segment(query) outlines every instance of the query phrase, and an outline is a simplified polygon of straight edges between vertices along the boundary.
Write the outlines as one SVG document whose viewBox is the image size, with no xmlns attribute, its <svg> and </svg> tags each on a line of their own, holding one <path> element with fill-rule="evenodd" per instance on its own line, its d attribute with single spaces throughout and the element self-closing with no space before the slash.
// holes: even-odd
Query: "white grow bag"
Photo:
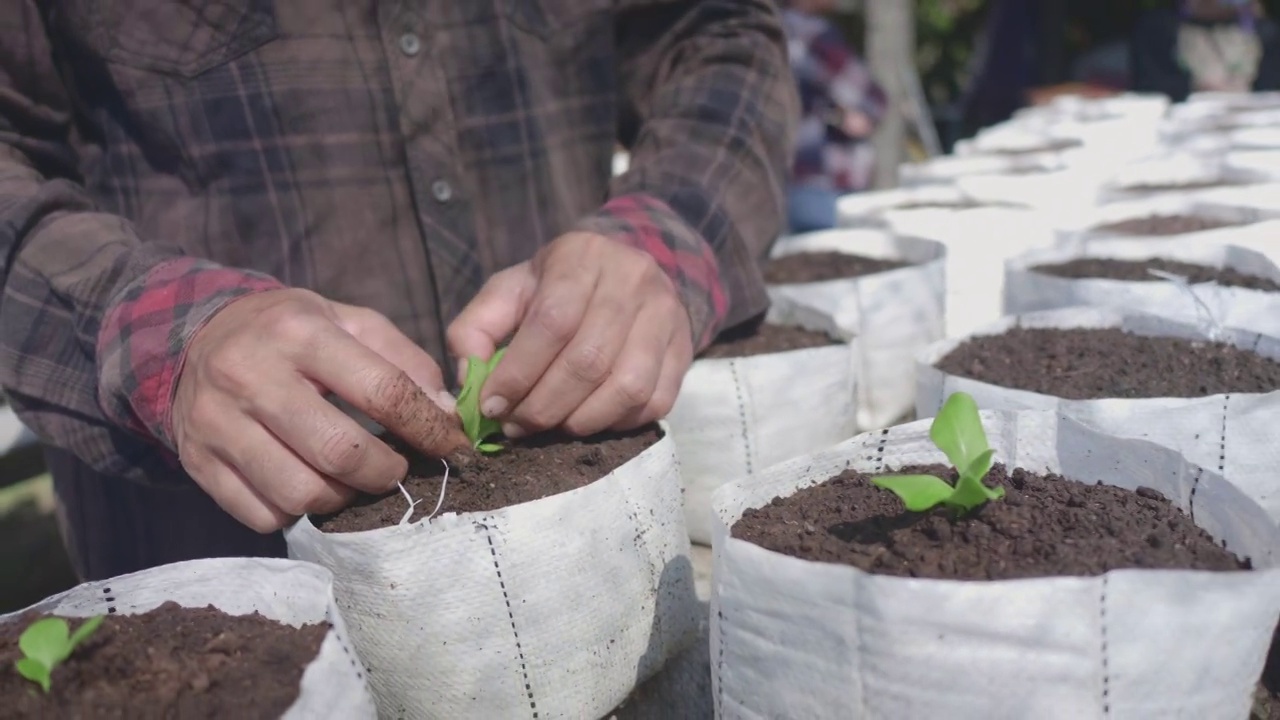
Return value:
<svg viewBox="0 0 1280 720">
<path fill-rule="evenodd" d="M 691 541 L 704 545 L 711 544 L 711 496 L 722 484 L 791 458 L 834 445 L 856 434 L 860 384 L 857 373 L 857 349 L 862 339 L 847 340 L 840 344 L 737 358 L 696 359 L 685 376 L 678 399 L 666 419 L 678 453 L 684 492 L 685 519 Z M 768 316 L 769 322 L 801 327 L 841 338 L 833 315 L 780 298 L 773 301 Z"/>
<path fill-rule="evenodd" d="M 1117 437 L 1146 439 L 1182 453 L 1190 461 L 1222 475 L 1280 521 L 1280 481 L 1274 469 L 1275 428 L 1280 427 L 1280 391 L 1258 394 L 1246 393 L 1187 398 L 1068 400 L 1028 391 L 1012 389 L 944 373 L 933 365 L 969 338 L 946 339 L 925 350 L 918 358 L 917 417 L 933 417 L 949 394 L 962 390 L 973 396 L 980 408 L 1054 410 Z M 1078 307 L 1007 317 L 976 332 L 974 336 L 998 335 L 1011 328 L 1116 328 L 1142 335 L 1208 340 L 1207 334 L 1195 326 L 1155 316 L 1112 309 Z M 1280 339 L 1228 328 L 1221 333 L 1220 340 L 1273 359 L 1280 359 Z"/>
<path fill-rule="evenodd" d="M 1235 572 L 1119 570 L 1100 576 L 965 582 L 872 575 L 850 566 L 795 559 L 728 536 L 743 511 L 829 479 L 848 468 L 874 473 L 911 464 L 947 461 L 928 439 L 929 420 L 860 436 L 833 449 L 777 466 L 751 479 L 727 485 L 717 495 L 711 623 L 713 690 L 718 718 L 784 718 L 799 720 L 842 717 L 893 720 L 911 718 L 1077 720 L 1081 718 L 1235 720 L 1246 719 L 1280 608 L 1280 572 L 1275 568 L 1280 532 L 1263 511 L 1216 474 L 1189 463 L 1173 451 L 1146 442 L 1110 437 L 1049 412 L 985 412 L 982 419 L 998 462 L 1087 482 L 1101 480 L 1129 489 L 1148 485 L 1185 510 L 1193 508 L 1197 523 L 1261 570 Z"/>
<path fill-rule="evenodd" d="M 282 717 L 286 720 L 372 720 L 377 717 L 374 702 L 367 686 L 363 666 L 349 646 L 344 621 L 335 604 L 330 572 L 314 565 L 281 559 L 225 558 L 188 561 L 166 565 L 105 580 L 85 583 L 46 599 L 22 611 L 0 616 L 0 622 L 13 621 L 29 610 L 65 617 L 80 618 L 111 614 L 130 615 L 144 614 L 171 600 L 186 608 L 214 607 L 229 615 L 247 615 L 256 611 L 268 619 L 296 627 L 306 624 L 327 623 L 331 626 L 315 659 L 306 667 L 301 680 L 299 697 Z"/>
<path fill-rule="evenodd" d="M 1127 260 L 1165 259 L 1219 268 L 1229 268 L 1280 283 L 1280 267 L 1256 251 L 1228 245 L 1201 244 L 1193 241 L 1168 241 L 1155 248 L 1147 241 L 1117 241 L 1090 246 L 1033 251 L 1006 262 L 1004 288 L 1004 309 L 1007 316 L 1078 306 L 1107 307 L 1158 315 L 1198 326 L 1211 333 L 1216 326 L 1236 328 L 1280 338 L 1280 293 L 1220 285 L 1208 282 L 1189 285 L 1153 277 L 1147 281 L 1130 281 L 1098 278 L 1069 278 L 1056 276 L 1035 270 L 1037 266 L 1058 264 L 1084 258 Z"/>
<path fill-rule="evenodd" d="M 599 717 L 623 701 L 632 689 L 690 643 L 697 628 L 697 602 L 673 442 L 668 436 L 599 481 L 568 492 L 488 512 L 452 513 L 406 525 L 353 533 L 321 533 L 305 516 L 286 532 L 290 555 L 328 567 L 335 575 L 335 595 L 349 625 L 352 640 L 366 666 L 382 718 Z"/>
<path fill-rule="evenodd" d="M 854 278 L 821 282 L 769 286 L 769 295 L 776 302 L 787 300 L 798 306 L 816 308 L 821 314 L 833 318 L 839 337 L 859 339 L 855 346 L 859 381 L 858 428 L 875 429 L 892 423 L 913 409 L 914 379 L 912 360 L 919 350 L 944 336 L 945 320 L 947 247 L 937 241 L 897 235 L 888 231 L 847 229 L 822 231 L 784 238 L 774 246 L 773 257 L 808 252 L 836 251 L 910 263 L 906 267 Z"/>
<path fill-rule="evenodd" d="M 878 191 L 850 193 L 842 196 L 836 201 L 837 226 L 846 228 L 861 227 L 884 227 L 884 215 L 889 212 L 911 212 L 927 210 L 939 210 L 944 211 L 964 209 L 975 204 L 956 188 L 944 184 L 897 188 Z M 918 208 L 911 206 L 926 205 L 932 207 Z"/>
<path fill-rule="evenodd" d="M 1075 246 L 1091 243 L 1118 240 L 1144 243 L 1148 248 L 1172 240 L 1213 241 L 1227 239 L 1244 228 L 1265 218 L 1261 212 L 1243 205 L 1207 200 L 1202 196 L 1175 194 L 1170 196 L 1160 195 L 1108 204 L 1069 216 L 1058 216 L 1053 219 L 1058 245 Z M 1167 235 L 1132 235 L 1101 228 L 1121 222 L 1149 218 L 1159 216 L 1197 216 L 1230 224 L 1220 228 Z"/>
</svg>

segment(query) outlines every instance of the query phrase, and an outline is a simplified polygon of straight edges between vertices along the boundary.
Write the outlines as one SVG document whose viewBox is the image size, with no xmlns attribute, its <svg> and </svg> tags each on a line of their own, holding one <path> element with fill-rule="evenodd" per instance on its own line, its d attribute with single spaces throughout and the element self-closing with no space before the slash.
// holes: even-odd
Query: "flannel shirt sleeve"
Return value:
<svg viewBox="0 0 1280 720">
<path fill-rule="evenodd" d="M 270 282 L 184 257 L 181 249 L 139 239 L 131 224 L 119 216 L 98 212 L 87 192 L 77 182 L 77 159 L 70 145 L 71 104 L 54 65 L 44 23 L 35 0 L 13 0 L 0 15 L 0 163 L 0 248 L 4 283 L 0 314 L 0 383 L 19 417 L 46 443 L 71 452 L 98 471 L 142 482 L 163 482 L 182 477 L 172 454 L 156 451 L 169 444 L 161 429 L 181 356 L 174 353 L 197 326 L 230 297 Z"/>
<path fill-rule="evenodd" d="M 630 152 L 629 169 L 611 183 L 609 203 L 600 211 L 607 221 L 639 226 L 637 244 L 650 250 L 675 278 L 689 308 L 697 350 L 705 347 L 718 332 L 758 316 L 769 306 L 760 266 L 782 229 L 785 209 L 783 192 L 799 105 L 778 11 L 771 0 L 705 0 L 697 3 L 666 0 L 622 0 L 615 16 L 622 100 L 618 136 Z"/>
</svg>

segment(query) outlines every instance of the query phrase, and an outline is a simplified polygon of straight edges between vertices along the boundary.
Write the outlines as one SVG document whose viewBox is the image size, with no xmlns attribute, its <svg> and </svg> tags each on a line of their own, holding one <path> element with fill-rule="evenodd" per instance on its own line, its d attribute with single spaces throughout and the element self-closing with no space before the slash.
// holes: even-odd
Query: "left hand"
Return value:
<svg viewBox="0 0 1280 720">
<path fill-rule="evenodd" d="M 503 433 L 513 438 L 558 427 L 578 436 L 638 427 L 665 416 L 674 403 L 693 355 L 689 316 L 669 278 L 650 255 L 609 238 L 586 232 L 569 232 L 547 245 L 531 260 L 495 274 L 448 328 L 449 351 L 457 358 L 491 357 L 502 340 L 514 334 L 503 359 L 481 389 L 481 410 L 487 416 L 503 419 Z"/>
</svg>

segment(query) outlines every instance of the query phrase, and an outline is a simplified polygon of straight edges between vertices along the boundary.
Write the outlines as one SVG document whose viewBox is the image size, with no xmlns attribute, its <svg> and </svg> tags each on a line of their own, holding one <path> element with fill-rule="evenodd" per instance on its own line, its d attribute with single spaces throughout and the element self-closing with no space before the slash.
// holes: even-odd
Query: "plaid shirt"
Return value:
<svg viewBox="0 0 1280 720">
<path fill-rule="evenodd" d="M 862 191 L 871 185 L 875 163 L 870 142 L 845 135 L 839 126 L 839 117 L 845 111 L 861 111 L 877 126 L 887 109 L 887 97 L 836 27 L 822 17 L 788 9 L 782 13 L 788 42 L 790 63 L 799 89 L 802 113 L 797 133 L 792 178 L 796 184 L 841 192 Z"/>
<path fill-rule="evenodd" d="M 206 320 L 237 296 L 283 286 L 308 288 L 334 300 L 377 309 L 438 358 L 444 358 L 444 329 L 491 273 L 529 259 L 539 247 L 572 228 L 600 232 L 650 252 L 680 289 L 700 347 L 724 328 L 761 313 L 768 303 L 757 265 L 782 225 L 780 186 L 796 105 L 778 17 L 769 0 L 415 0 L 318 3 L 313 0 L 225 0 L 218 2 L 0 0 L 0 242 L 6 261 L 0 320 L 0 380 L 21 417 L 46 441 L 106 475 L 151 483 L 183 481 L 172 462 L 168 415 L 185 343 Z M 611 182 L 612 147 L 619 138 L 632 154 L 630 170 Z"/>
</svg>

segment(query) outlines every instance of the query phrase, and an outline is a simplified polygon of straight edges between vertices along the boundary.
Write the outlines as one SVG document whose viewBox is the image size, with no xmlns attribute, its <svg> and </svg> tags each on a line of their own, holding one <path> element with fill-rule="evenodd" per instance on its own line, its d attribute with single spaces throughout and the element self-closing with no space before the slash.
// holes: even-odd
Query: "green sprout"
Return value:
<svg viewBox="0 0 1280 720">
<path fill-rule="evenodd" d="M 480 410 L 480 392 L 485 382 L 496 366 L 505 352 L 505 348 L 501 348 L 487 361 L 474 357 L 468 359 L 466 377 L 457 399 L 457 411 L 462 421 L 464 431 L 476 449 L 483 453 L 492 454 L 502 449 L 501 444 L 486 442 L 489 437 L 501 433 L 501 422 L 485 417 Z"/>
<path fill-rule="evenodd" d="M 1002 498 L 1005 493 L 1003 487 L 989 488 L 982 481 L 993 464 L 994 450 L 990 449 L 980 418 L 977 404 L 971 396 L 960 391 L 949 396 L 931 425 L 930 438 L 959 472 L 959 478 L 954 487 L 942 479 L 932 475 L 889 475 L 872 478 L 873 484 L 896 494 L 911 512 L 924 512 L 941 504 L 961 513 L 969 512 L 988 501 Z"/>
<path fill-rule="evenodd" d="M 96 616 L 85 621 L 71 634 L 66 619 L 55 617 L 49 617 L 36 621 L 23 632 L 19 639 L 19 646 L 24 655 L 15 665 L 20 675 L 40 686 L 46 694 L 50 691 L 52 671 L 69 657 L 76 647 L 88 638 L 104 621 L 104 616 Z"/>
</svg>

